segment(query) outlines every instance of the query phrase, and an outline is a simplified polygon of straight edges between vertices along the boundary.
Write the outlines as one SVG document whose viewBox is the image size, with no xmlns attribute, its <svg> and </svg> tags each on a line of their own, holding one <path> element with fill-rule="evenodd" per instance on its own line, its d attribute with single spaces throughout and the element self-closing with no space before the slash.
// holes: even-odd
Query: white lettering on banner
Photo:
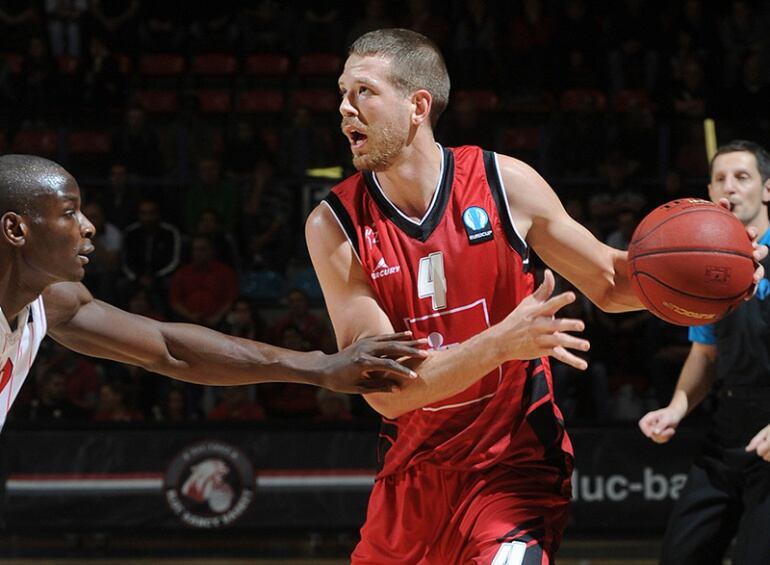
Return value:
<svg viewBox="0 0 770 565">
<path fill-rule="evenodd" d="M 662 501 L 668 499 L 676 500 L 686 482 L 686 474 L 682 473 L 667 475 L 656 473 L 651 467 L 643 467 L 641 480 L 634 480 L 621 474 L 601 475 L 581 475 L 576 468 L 572 477 L 573 501 L 594 502 L 621 502 L 632 496 L 640 495 L 645 501 Z"/>
</svg>

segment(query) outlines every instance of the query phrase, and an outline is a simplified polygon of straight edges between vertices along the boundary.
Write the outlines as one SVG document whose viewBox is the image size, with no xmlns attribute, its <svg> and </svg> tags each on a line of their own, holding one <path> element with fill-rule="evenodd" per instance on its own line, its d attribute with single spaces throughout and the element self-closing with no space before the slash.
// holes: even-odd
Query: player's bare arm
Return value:
<svg viewBox="0 0 770 565">
<path fill-rule="evenodd" d="M 526 298 L 505 320 L 451 349 L 431 352 L 427 359 L 411 361 L 419 376 L 388 396 L 380 393 L 364 395 L 368 403 L 382 415 L 392 418 L 452 396 L 464 390 L 504 362 L 513 359 L 529 359 L 549 355 L 580 369 L 586 369 L 586 362 L 568 350 L 586 351 L 589 346 L 587 341 L 565 333 L 583 330 L 583 321 L 554 318 L 558 310 L 575 299 L 573 292 L 553 296 L 553 276 L 549 273 L 546 282 L 535 294 Z M 348 345 L 364 337 L 393 331 L 393 325 L 377 302 L 350 245 L 329 209 L 323 203 L 312 212 L 306 225 L 306 238 L 315 269 L 324 292 L 327 306 L 340 346 Z"/>
<path fill-rule="evenodd" d="M 402 341 L 408 334 L 372 338 L 334 355 L 327 355 L 321 352 L 297 352 L 227 335 L 199 326 L 188 324 L 164 323 L 126 312 L 94 298 L 81 283 L 60 283 L 49 286 L 43 294 L 51 338 L 73 350 L 88 355 L 140 366 L 150 371 L 192 383 L 210 385 L 237 385 L 276 381 L 310 384 L 342 392 L 355 393 L 374 390 L 387 391 L 414 377 L 413 371 L 392 359 L 423 356 L 418 341 Z"/>
<path fill-rule="evenodd" d="M 615 249 L 600 242 L 583 226 L 569 216 L 554 191 L 536 171 L 525 163 L 511 157 L 498 155 L 498 163 L 506 191 L 513 221 L 520 234 L 544 262 L 571 282 L 601 309 L 607 312 L 619 312 L 643 309 L 642 305 L 632 292 L 626 269 L 626 252 Z"/>
<path fill-rule="evenodd" d="M 716 346 L 697 342 L 693 342 L 687 358 L 683 366 L 673 395 L 669 405 L 663 408 L 649 412 L 639 420 L 639 426 L 643 434 L 657 443 L 665 443 L 673 437 L 680 422 L 689 413 L 707 396 L 716 378 L 715 368 L 717 352 Z"/>
</svg>

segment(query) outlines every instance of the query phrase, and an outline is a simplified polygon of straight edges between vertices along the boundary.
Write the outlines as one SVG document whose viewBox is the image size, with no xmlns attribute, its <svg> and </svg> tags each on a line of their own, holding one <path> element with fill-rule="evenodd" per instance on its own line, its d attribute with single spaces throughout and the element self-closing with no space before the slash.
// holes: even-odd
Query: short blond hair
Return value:
<svg viewBox="0 0 770 565">
<path fill-rule="evenodd" d="M 390 61 L 391 81 L 407 95 L 421 88 L 427 90 L 432 95 L 432 104 L 430 114 L 431 127 L 435 127 L 440 116 L 447 106 L 450 92 L 450 80 L 444 59 L 438 47 L 427 37 L 411 30 L 396 28 L 375 30 L 362 35 L 350 46 L 348 54 L 362 57 L 367 56 L 380 56 Z"/>
</svg>

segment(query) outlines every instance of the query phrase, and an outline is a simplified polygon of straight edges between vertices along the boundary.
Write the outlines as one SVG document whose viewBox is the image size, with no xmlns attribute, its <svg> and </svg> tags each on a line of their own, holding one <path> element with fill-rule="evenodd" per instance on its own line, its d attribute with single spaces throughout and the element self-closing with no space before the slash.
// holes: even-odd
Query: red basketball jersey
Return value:
<svg viewBox="0 0 770 565">
<path fill-rule="evenodd" d="M 427 337 L 432 349 L 451 348 L 505 318 L 533 288 L 533 277 L 528 271 L 528 248 L 513 224 L 494 153 L 468 146 L 442 150 L 442 168 L 439 184 L 425 216 L 418 223 L 404 215 L 389 201 L 372 172 L 361 172 L 338 184 L 324 201 L 334 213 L 351 244 L 378 301 L 396 330 L 411 329 L 416 338 Z M 380 477 L 394 473 L 422 460 L 457 470 L 478 470 L 502 461 L 518 467 L 534 466 L 543 471 L 552 470 L 565 480 L 571 471 L 572 449 L 559 411 L 553 401 L 550 369 L 546 358 L 530 361 L 506 362 L 458 395 L 406 414 L 395 420 L 383 419 L 380 437 Z"/>
</svg>

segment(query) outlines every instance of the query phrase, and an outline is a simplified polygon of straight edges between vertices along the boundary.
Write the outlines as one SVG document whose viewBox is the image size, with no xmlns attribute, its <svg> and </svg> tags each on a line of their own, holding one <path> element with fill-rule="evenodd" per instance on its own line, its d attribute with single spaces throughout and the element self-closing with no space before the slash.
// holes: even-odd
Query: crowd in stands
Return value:
<svg viewBox="0 0 770 565">
<path fill-rule="evenodd" d="M 379 27 L 405 26 L 430 36 L 444 51 L 453 81 L 451 102 L 436 135 L 444 145 L 476 144 L 527 160 L 554 186 L 570 213 L 610 245 L 624 248 L 638 220 L 655 205 L 680 196 L 704 196 L 707 172 L 703 133 L 703 118 L 715 118 L 720 141 L 740 136 L 770 146 L 770 41 L 764 32 L 770 20 L 768 3 L 746 0 L 519 0 L 365 0 L 361 2 L 321 0 L 259 0 L 185 4 L 131 0 L 0 0 L 0 152 L 35 153 L 61 162 L 80 181 L 85 212 L 98 229 L 85 282 L 95 296 L 155 319 L 191 322 L 294 349 L 334 351 L 335 343 L 304 245 L 302 223 L 308 211 L 331 184 L 351 171 L 349 151 L 339 130 L 337 80 L 348 44 L 360 34 Z M 341 421 L 372 417 L 360 399 L 295 385 L 268 385 L 221 390 L 182 385 L 141 370 L 79 357 L 48 341 L 12 417 L 17 421 L 171 422 L 294 419 Z M 585 319 L 593 345 L 588 376 L 554 362 L 554 380 L 567 420 L 633 420 L 668 396 L 687 349 L 686 330 L 666 325 L 645 313 L 607 316 L 583 299 L 572 305 L 570 315 Z"/>
</svg>

